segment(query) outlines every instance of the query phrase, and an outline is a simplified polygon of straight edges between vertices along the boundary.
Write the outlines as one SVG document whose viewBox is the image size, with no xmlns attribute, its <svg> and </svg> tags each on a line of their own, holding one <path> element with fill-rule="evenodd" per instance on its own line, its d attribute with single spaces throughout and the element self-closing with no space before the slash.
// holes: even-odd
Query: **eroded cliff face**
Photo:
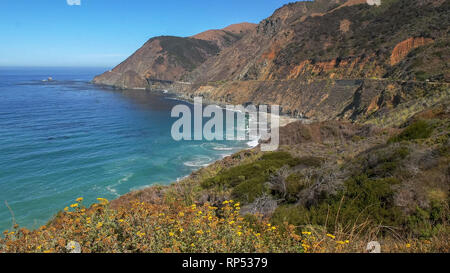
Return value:
<svg viewBox="0 0 450 273">
<path fill-rule="evenodd" d="M 201 96 L 212 102 L 236 104 L 277 104 L 281 106 L 284 114 L 295 116 L 306 116 L 316 120 L 341 119 L 365 122 L 390 123 L 410 115 L 409 111 L 421 111 L 419 104 L 426 105 L 448 99 L 448 84 L 450 80 L 450 61 L 448 32 L 450 19 L 450 0 L 402 0 L 382 1 L 381 6 L 369 6 L 366 1 L 354 0 L 317 0 L 313 2 L 299 2 L 286 5 L 275 11 L 272 16 L 262 21 L 256 26 L 243 26 L 217 31 L 209 31 L 193 37 L 205 39 L 205 46 L 197 42 L 181 55 L 201 56 L 191 61 L 171 66 L 175 61 L 163 52 L 171 52 L 156 39 L 144 52 L 139 51 L 122 65 L 104 75 L 108 76 L 99 82 L 125 87 L 146 85 L 149 89 L 169 89 L 188 99 Z M 238 30 L 243 36 L 229 44 L 223 44 L 224 33 L 234 35 Z M 382 119 L 394 113 L 402 116 L 388 121 Z M 128 72 L 130 66 L 136 73 Z M 217 48 L 209 48 L 212 43 Z M 170 81 L 159 82 L 154 79 Z"/>
<path fill-rule="evenodd" d="M 189 101 L 195 97 L 202 97 L 205 102 L 217 102 L 223 105 L 244 105 L 251 103 L 256 105 L 269 104 L 280 105 L 281 114 L 296 117 L 308 118 L 315 121 L 336 120 L 344 120 L 362 123 L 371 123 L 383 126 L 398 125 L 416 113 L 426 108 L 448 101 L 450 96 L 449 84 L 443 83 L 412 82 L 396 81 L 387 81 L 374 79 L 354 80 L 302 80 L 297 79 L 293 80 L 273 81 L 229 81 L 223 84 L 199 85 L 201 86 L 180 85 L 172 86 L 176 92 Z"/>
<path fill-rule="evenodd" d="M 421 37 L 417 37 L 417 38 L 412 37 L 405 40 L 396 45 L 393 51 L 392 52 L 390 59 L 390 64 L 393 66 L 397 64 L 407 56 L 409 52 L 416 48 L 429 44 L 433 42 L 433 39 Z"/>
</svg>

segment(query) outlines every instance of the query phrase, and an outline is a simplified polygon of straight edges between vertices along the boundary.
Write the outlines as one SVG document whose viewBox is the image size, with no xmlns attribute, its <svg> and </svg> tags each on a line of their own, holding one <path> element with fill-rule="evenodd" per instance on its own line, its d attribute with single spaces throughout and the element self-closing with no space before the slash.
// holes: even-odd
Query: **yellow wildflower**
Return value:
<svg viewBox="0 0 450 273">
<path fill-rule="evenodd" d="M 301 233 L 304 235 L 310 235 L 313 233 L 309 232 L 307 232 L 305 231 Z"/>
<path fill-rule="evenodd" d="M 169 232 L 169 236 L 171 237 L 175 235 L 174 234 L 173 232 Z"/>
<path fill-rule="evenodd" d="M 179 212 L 179 216 L 182 217 L 184 216 L 184 213 L 183 212 Z"/>
<path fill-rule="evenodd" d="M 82 197 L 80 197 L 75 200 L 75 201 L 79 203 L 83 201 L 85 199 Z"/>
<path fill-rule="evenodd" d="M 406 248 L 410 248 L 411 246 L 412 245 L 408 243 L 407 245 L 406 243 Z"/>
<path fill-rule="evenodd" d="M 233 225 L 235 222 L 236 221 L 231 221 L 230 220 L 229 225 Z"/>
<path fill-rule="evenodd" d="M 203 231 L 201 230 L 199 230 L 195 233 L 199 234 L 203 234 Z"/>
<path fill-rule="evenodd" d="M 180 228 L 179 231 L 181 233 L 185 230 L 182 228 Z"/>
<path fill-rule="evenodd" d="M 64 210 L 66 212 L 70 209 L 67 207 L 65 207 Z"/>
<path fill-rule="evenodd" d="M 101 205 L 105 205 L 109 203 L 109 201 L 107 199 L 103 198 L 97 198 L 97 199 L 100 203 Z"/>
<path fill-rule="evenodd" d="M 103 222 L 98 222 L 96 227 L 99 228 L 101 228 L 103 226 Z"/>
<path fill-rule="evenodd" d="M 74 208 L 78 207 L 78 203 L 73 203 L 75 204 L 71 204 L 70 207 Z"/>
<path fill-rule="evenodd" d="M 326 236 L 331 237 L 329 238 L 335 239 L 336 236 L 335 236 L 331 234 L 327 234 Z"/>
</svg>

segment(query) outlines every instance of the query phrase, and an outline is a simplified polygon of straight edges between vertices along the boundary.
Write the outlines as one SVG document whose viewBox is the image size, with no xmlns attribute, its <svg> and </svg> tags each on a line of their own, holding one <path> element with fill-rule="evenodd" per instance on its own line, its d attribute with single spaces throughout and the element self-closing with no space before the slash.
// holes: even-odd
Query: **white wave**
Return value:
<svg viewBox="0 0 450 273">
<path fill-rule="evenodd" d="M 117 191 L 117 189 L 113 188 L 113 186 L 111 185 L 109 186 L 107 186 L 106 189 L 112 194 L 117 197 L 118 197 L 120 196 Z"/>
<path fill-rule="evenodd" d="M 133 177 L 134 174 L 133 173 L 126 175 L 126 176 L 118 181 L 118 184 L 120 184 L 124 182 L 126 182 L 132 177 Z"/>
<path fill-rule="evenodd" d="M 134 174 L 132 173 L 130 174 L 128 174 L 124 177 L 120 179 L 115 183 L 106 187 L 107 190 L 112 194 L 118 197 L 120 196 L 117 191 L 116 187 L 122 184 L 123 183 L 128 181 Z"/>
<path fill-rule="evenodd" d="M 137 191 L 145 189 L 150 187 L 154 185 L 155 184 L 151 184 L 149 185 L 139 186 L 131 188 L 130 191 Z"/>
<path fill-rule="evenodd" d="M 259 145 L 259 143 L 260 137 L 257 138 L 257 139 L 247 142 L 247 145 L 252 148 L 253 148 Z"/>
<path fill-rule="evenodd" d="M 231 153 L 227 153 L 223 154 L 220 154 L 220 155 L 222 159 L 227 157 L 233 154 Z"/>
<path fill-rule="evenodd" d="M 193 160 L 187 161 L 183 163 L 185 166 L 192 167 L 205 167 L 209 165 L 211 162 L 212 160 L 213 159 L 207 156 L 195 156 Z"/>
<path fill-rule="evenodd" d="M 189 175 L 185 175 L 187 176 L 180 177 L 176 179 L 176 182 L 180 182 L 180 181 L 184 180 L 184 179 L 189 177 Z"/>
<path fill-rule="evenodd" d="M 226 146 L 224 147 L 217 147 L 213 148 L 214 150 L 219 151 L 230 151 L 234 149 L 230 147 L 226 147 Z"/>
<path fill-rule="evenodd" d="M 209 150 L 222 151 L 230 151 L 234 149 L 231 147 L 229 147 L 223 144 L 215 143 L 203 143 L 202 145 L 201 143 L 201 148 L 202 148 L 209 151 Z"/>
</svg>

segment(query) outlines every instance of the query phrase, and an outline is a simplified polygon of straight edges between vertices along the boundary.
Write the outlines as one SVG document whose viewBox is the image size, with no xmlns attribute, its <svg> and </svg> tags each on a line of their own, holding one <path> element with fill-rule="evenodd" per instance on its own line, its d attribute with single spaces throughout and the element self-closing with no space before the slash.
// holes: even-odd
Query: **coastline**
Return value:
<svg viewBox="0 0 450 273">
<path fill-rule="evenodd" d="M 157 93 L 162 95 L 167 98 L 189 103 L 193 104 L 193 99 L 192 99 L 172 90 L 166 89 L 133 88 L 121 88 L 114 86 L 102 84 L 98 84 L 91 81 L 91 84 L 105 87 L 120 91 L 128 90 L 141 91 L 145 91 Z M 225 155 L 221 158 L 199 167 L 199 168 L 194 170 L 189 174 L 178 178 L 174 181 L 168 183 L 167 186 L 173 185 L 181 182 L 189 178 L 194 174 L 205 168 L 207 168 L 229 157 L 234 154 L 243 152 L 257 148 L 260 144 L 261 137 L 257 139 L 249 141 L 247 143 L 247 148 L 239 150 L 230 154 Z M 306 123 L 310 121 L 307 119 L 296 118 L 291 116 L 285 115 L 277 115 L 279 119 L 279 124 L 278 129 L 294 122 L 301 121 Z M 138 189 L 132 190 L 126 193 L 119 196 L 112 200 L 118 200 L 124 196 L 148 189 L 155 186 L 159 186 L 158 182 L 150 185 L 142 187 Z M 227 105 L 220 102 L 208 100 L 204 99 L 203 104 L 206 105 L 215 105 L 225 110 Z M 273 114 L 267 112 L 267 119 L 271 120 Z"/>
</svg>

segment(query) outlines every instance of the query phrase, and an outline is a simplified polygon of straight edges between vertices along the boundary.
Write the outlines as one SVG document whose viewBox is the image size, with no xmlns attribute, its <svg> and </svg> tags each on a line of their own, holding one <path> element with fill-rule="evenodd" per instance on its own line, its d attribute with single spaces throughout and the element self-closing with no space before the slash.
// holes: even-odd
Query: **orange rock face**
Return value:
<svg viewBox="0 0 450 273">
<path fill-rule="evenodd" d="M 433 42 L 433 39 L 420 37 L 416 38 L 412 37 L 408 39 L 397 44 L 392 53 L 390 59 L 391 66 L 395 65 L 405 58 L 411 50 L 429 44 Z"/>
<path fill-rule="evenodd" d="M 345 33 L 349 31 L 350 29 L 351 22 L 349 20 L 345 19 L 340 21 L 340 31 L 341 31 Z"/>
</svg>

